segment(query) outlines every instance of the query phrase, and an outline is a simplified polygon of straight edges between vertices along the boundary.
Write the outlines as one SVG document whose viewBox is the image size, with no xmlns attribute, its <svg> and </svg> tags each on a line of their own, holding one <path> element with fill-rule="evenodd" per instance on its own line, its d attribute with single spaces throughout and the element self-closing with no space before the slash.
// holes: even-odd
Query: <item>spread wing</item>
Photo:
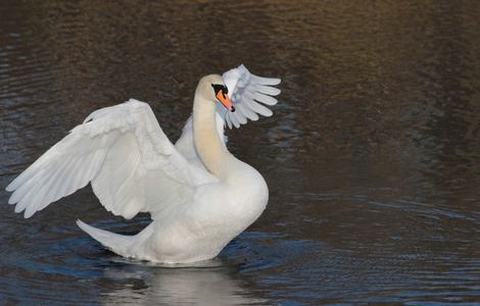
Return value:
<svg viewBox="0 0 480 306">
<path fill-rule="evenodd" d="M 229 95 L 233 102 L 236 109 L 236 112 L 229 112 L 224 109 L 219 104 L 217 110 L 222 116 L 227 124 L 231 129 L 233 125 L 238 128 L 242 124 L 246 124 L 248 119 L 255 121 L 259 119 L 259 115 L 268 117 L 272 115 L 272 111 L 267 107 L 275 105 L 278 101 L 275 97 L 282 91 L 274 86 L 278 85 L 282 81 L 278 78 L 271 78 L 261 77 L 250 73 L 243 64 L 238 67 L 230 70 L 223 74 L 224 81 L 229 91 Z"/>
<path fill-rule="evenodd" d="M 204 170 L 188 162 L 174 147 L 162 130 L 148 104 L 132 99 L 125 103 L 101 109 L 88 116 L 84 123 L 76 127 L 64 138 L 45 153 L 34 163 L 16 178 L 6 189 L 13 192 L 9 200 L 9 204 L 16 204 L 15 212 L 25 211 L 24 216 L 28 218 L 51 203 L 76 191 L 91 182 L 94 192 L 104 207 L 116 215 L 131 218 L 140 212 L 149 212 L 153 214 L 181 201 L 187 201 L 198 185 L 215 181 L 216 178 Z M 153 182 L 154 193 L 149 187 Z"/>
<path fill-rule="evenodd" d="M 233 125 L 238 128 L 242 124 L 246 124 L 248 119 L 255 121 L 259 119 L 259 115 L 266 116 L 272 116 L 272 111 L 266 106 L 274 106 L 278 101 L 273 96 L 280 94 L 280 90 L 274 86 L 279 84 L 281 80 L 277 78 L 270 78 L 260 77 L 250 73 L 243 64 L 238 67 L 230 70 L 223 74 L 224 81 L 229 91 L 229 95 L 235 105 L 237 111 L 233 113 L 228 111 L 219 103 L 217 103 L 217 114 L 216 118 L 217 124 L 217 131 L 220 138 L 226 142 L 227 138 L 224 135 L 224 127 L 226 123 L 231 129 Z M 193 140 L 192 117 L 187 120 L 181 136 L 175 145 L 176 149 L 192 163 L 203 169 L 203 165 L 195 149 Z"/>
</svg>

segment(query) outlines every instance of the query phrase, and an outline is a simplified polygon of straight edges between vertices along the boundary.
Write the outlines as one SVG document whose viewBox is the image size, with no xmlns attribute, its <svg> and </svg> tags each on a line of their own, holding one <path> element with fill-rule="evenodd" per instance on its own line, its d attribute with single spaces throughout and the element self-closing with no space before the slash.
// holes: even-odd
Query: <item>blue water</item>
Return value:
<svg viewBox="0 0 480 306">
<path fill-rule="evenodd" d="M 107 2 L 3 1 L 0 5 L 0 188 L 4 186 L 93 110 L 125 101 L 130 97 L 149 102 L 166 134 L 174 141 L 190 112 L 194 89 L 201 75 L 223 72 L 242 63 L 255 73 L 283 78 L 281 102 L 273 108 L 275 115 L 228 132 L 230 151 L 262 172 L 270 188 L 270 204 L 260 219 L 225 248 L 218 258 L 195 267 L 171 268 L 122 259 L 103 248 L 74 226 L 76 218 L 115 232 L 134 234 L 150 222 L 146 214 L 127 222 L 104 211 L 89 187 L 53 204 L 27 221 L 12 212 L 7 192 L 0 192 L 0 296 L 2 303 L 91 305 L 106 304 L 302 305 L 371 303 L 419 305 L 480 304 L 480 81 L 480 4 L 475 1 L 385 1 L 363 2 L 339 1 L 264 1 L 233 2 L 181 1 L 168 4 L 145 2 Z"/>
</svg>

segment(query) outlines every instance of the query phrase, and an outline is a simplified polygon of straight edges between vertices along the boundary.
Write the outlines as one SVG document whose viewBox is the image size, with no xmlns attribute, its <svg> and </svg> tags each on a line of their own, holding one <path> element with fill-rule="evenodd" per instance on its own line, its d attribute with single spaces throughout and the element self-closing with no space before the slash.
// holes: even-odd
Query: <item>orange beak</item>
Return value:
<svg viewBox="0 0 480 306">
<path fill-rule="evenodd" d="M 222 90 L 219 90 L 216 96 L 216 97 L 222 104 L 226 109 L 232 112 L 236 111 L 235 110 L 235 106 L 234 108 L 233 103 L 231 100 L 228 96 L 229 95 L 224 94 Z"/>
</svg>

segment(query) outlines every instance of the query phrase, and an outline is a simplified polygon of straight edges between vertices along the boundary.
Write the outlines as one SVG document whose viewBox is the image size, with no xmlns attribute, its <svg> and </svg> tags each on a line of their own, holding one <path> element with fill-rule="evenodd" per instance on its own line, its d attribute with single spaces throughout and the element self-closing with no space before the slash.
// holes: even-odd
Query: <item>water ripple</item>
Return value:
<svg viewBox="0 0 480 306">
<path fill-rule="evenodd" d="M 204 1 L 151 2 L 42 2 L 5 1 L 0 4 L 0 188 L 4 186 L 92 111 L 134 97 L 149 101 L 164 131 L 174 140 L 191 111 L 193 88 L 203 74 L 223 71 L 241 63 L 260 74 L 282 77 L 282 94 L 273 116 L 229 132 L 231 150 L 235 155 L 260 170 L 270 187 L 269 207 L 254 226 L 230 243 L 216 260 L 196 267 L 171 268 L 121 259 L 98 245 L 73 225 L 76 217 L 117 232 L 135 233 L 150 221 L 145 215 L 128 222 L 111 216 L 102 209 L 89 187 L 50 206 L 28 221 L 14 214 L 12 206 L 0 205 L 0 299 L 11 304 L 209 304 L 321 304 L 372 303 L 426 305 L 430 304 L 475 303 L 480 299 L 479 189 L 480 129 L 480 41 L 478 37 L 480 5 L 473 1 L 378 2 L 248 1 L 232 2 Z M 6 203 L 9 195 L 1 190 L 0 203 Z"/>
</svg>

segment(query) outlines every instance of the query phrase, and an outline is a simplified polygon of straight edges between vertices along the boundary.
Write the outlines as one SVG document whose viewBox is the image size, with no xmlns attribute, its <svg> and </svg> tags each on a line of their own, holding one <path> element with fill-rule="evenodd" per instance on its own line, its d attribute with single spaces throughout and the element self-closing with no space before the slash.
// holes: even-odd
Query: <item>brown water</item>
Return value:
<svg viewBox="0 0 480 306">
<path fill-rule="evenodd" d="M 242 63 L 259 75 L 278 76 L 283 78 L 281 101 L 274 109 L 274 116 L 229 132 L 231 152 L 260 170 L 271 189 L 269 207 L 252 227 L 229 244 L 218 258 L 205 267 L 173 269 L 126 261 L 105 250 L 73 225 L 76 218 L 116 232 L 134 233 L 148 222 L 148 215 L 127 222 L 106 213 L 88 188 L 52 205 L 28 220 L 14 214 L 12 206 L 0 205 L 0 299 L 5 302 L 56 304 L 244 304 L 399 303 L 415 305 L 480 302 L 480 1 L 243 1 L 239 2 L 185 1 L 163 4 L 146 1 L 87 1 L 68 3 L 53 1 L 2 1 L 0 5 L 0 187 L 5 187 L 9 181 L 95 109 L 119 103 L 131 97 L 150 102 L 164 131 L 174 140 L 191 110 L 194 88 L 201 75 L 224 71 Z M 0 203 L 7 203 L 8 193 L 1 191 Z"/>
</svg>

